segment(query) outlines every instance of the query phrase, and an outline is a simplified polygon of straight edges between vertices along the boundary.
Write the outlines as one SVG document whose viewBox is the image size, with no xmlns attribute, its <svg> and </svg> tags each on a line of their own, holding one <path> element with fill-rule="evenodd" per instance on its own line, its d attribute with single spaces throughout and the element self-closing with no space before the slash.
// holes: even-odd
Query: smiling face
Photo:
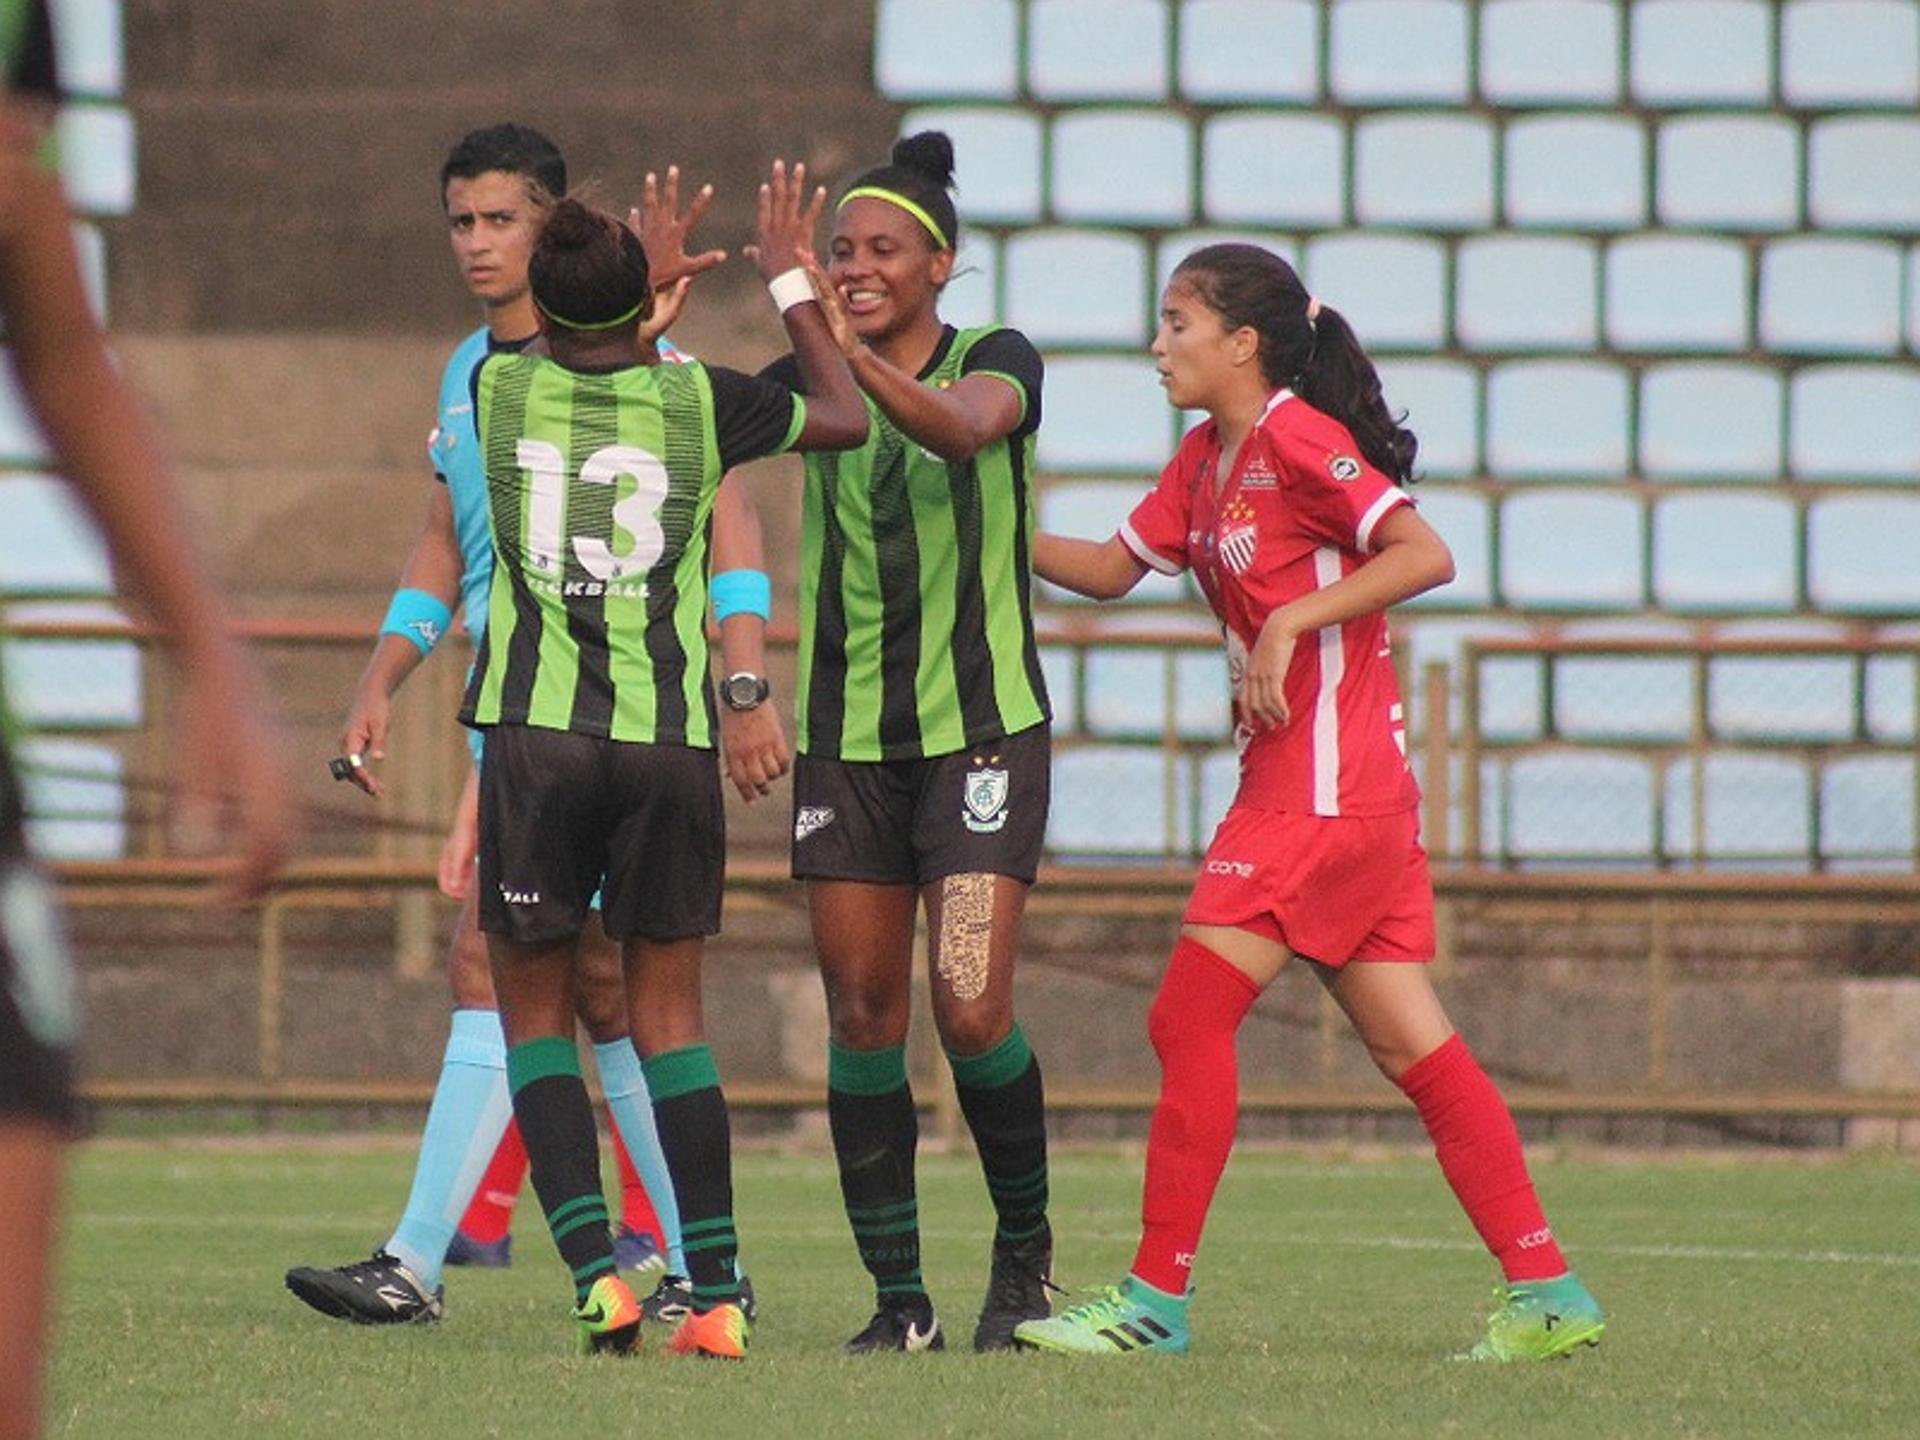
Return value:
<svg viewBox="0 0 1920 1440">
<path fill-rule="evenodd" d="M 528 263 L 540 229 L 542 210 L 533 200 L 526 177 L 505 171 L 489 171 L 471 178 L 453 177 L 447 181 L 444 198 L 450 244 L 460 272 L 471 293 L 491 309 L 510 305 L 528 295 Z"/>
<path fill-rule="evenodd" d="M 952 250 L 936 250 L 931 236 L 915 217 L 891 202 L 863 196 L 846 203 L 836 213 L 827 272 L 844 303 L 856 334 L 870 344 L 905 334 L 919 326 L 935 324 L 938 293 L 950 275 L 954 259 Z"/>
<path fill-rule="evenodd" d="M 1163 294 L 1159 325 L 1150 349 L 1170 403 L 1180 409 L 1214 410 L 1236 393 L 1251 386 L 1265 389 L 1259 363 L 1257 333 L 1249 325 L 1228 331 L 1220 313 L 1211 307 L 1196 289 L 1176 272 Z"/>
</svg>

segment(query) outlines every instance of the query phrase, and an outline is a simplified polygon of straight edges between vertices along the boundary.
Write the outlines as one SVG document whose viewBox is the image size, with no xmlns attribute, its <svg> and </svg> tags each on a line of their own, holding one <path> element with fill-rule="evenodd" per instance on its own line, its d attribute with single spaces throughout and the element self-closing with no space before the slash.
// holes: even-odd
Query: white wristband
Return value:
<svg viewBox="0 0 1920 1440">
<path fill-rule="evenodd" d="M 798 304 L 816 300 L 812 282 L 806 270 L 802 267 L 796 266 L 766 282 L 769 292 L 782 314 Z"/>
</svg>

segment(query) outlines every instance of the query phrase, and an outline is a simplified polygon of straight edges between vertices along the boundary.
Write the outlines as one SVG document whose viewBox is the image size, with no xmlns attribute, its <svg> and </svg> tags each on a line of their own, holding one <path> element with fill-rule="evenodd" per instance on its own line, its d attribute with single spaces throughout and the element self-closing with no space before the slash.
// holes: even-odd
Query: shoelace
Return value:
<svg viewBox="0 0 1920 1440">
<path fill-rule="evenodd" d="M 1102 1324 L 1118 1321 L 1131 1306 L 1117 1287 L 1109 1286 L 1104 1289 L 1097 1298 L 1069 1308 L 1057 1318 L 1077 1323 Z"/>
</svg>

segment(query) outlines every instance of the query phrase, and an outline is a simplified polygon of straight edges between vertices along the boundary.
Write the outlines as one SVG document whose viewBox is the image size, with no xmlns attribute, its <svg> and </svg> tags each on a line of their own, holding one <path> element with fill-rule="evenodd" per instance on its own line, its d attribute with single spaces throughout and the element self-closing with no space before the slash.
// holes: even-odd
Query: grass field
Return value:
<svg viewBox="0 0 1920 1440">
<path fill-rule="evenodd" d="M 1244 1153 L 1231 1164 L 1201 1257 L 1191 1358 L 1100 1361 L 963 1353 L 984 1278 L 988 1211 L 970 1158 L 925 1157 L 921 1174 L 928 1279 L 960 1354 L 847 1360 L 836 1346 L 867 1318 L 866 1298 L 826 1157 L 747 1154 L 739 1162 L 737 1210 L 763 1317 L 745 1365 L 690 1362 L 650 1351 L 627 1362 L 574 1357 L 562 1273 L 529 1195 L 516 1220 L 517 1265 L 509 1272 L 453 1272 L 442 1326 L 360 1330 L 319 1319 L 282 1290 L 287 1265 L 359 1259 L 386 1232 L 404 1195 L 412 1153 L 383 1139 L 358 1148 L 339 1142 L 101 1142 L 78 1151 L 71 1191 L 50 1433 L 93 1440 L 211 1440 L 227 1436 L 672 1437 L 1154 1435 L 1866 1436 L 1920 1433 L 1920 1166 L 1884 1157 L 1807 1163 L 1709 1158 L 1537 1158 L 1540 1184 L 1558 1230 L 1611 1317 L 1605 1344 L 1567 1361 L 1536 1367 L 1474 1368 L 1446 1358 L 1475 1336 L 1495 1275 L 1429 1160 Z M 1138 1195 L 1138 1154 L 1084 1151 L 1056 1158 L 1055 1209 L 1060 1280 L 1073 1288 L 1117 1280 L 1131 1255 Z"/>
</svg>

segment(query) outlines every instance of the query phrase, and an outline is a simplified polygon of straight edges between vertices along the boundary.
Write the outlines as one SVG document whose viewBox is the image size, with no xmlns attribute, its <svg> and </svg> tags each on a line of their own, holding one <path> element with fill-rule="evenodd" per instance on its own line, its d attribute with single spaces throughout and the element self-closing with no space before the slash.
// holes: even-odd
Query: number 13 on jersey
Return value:
<svg viewBox="0 0 1920 1440">
<path fill-rule="evenodd" d="M 524 544 L 525 572 L 560 584 L 565 578 L 563 550 L 570 543 L 576 563 L 596 580 L 612 583 L 643 575 L 657 563 L 665 549 L 665 536 L 658 517 L 670 489 L 667 468 L 660 458 L 634 445 L 611 445 L 596 451 L 581 464 L 578 478 L 582 487 L 613 486 L 613 497 L 606 507 L 590 503 L 576 504 L 569 515 L 566 457 L 557 445 L 543 440 L 523 436 L 516 444 L 516 460 L 529 478 Z"/>
</svg>

